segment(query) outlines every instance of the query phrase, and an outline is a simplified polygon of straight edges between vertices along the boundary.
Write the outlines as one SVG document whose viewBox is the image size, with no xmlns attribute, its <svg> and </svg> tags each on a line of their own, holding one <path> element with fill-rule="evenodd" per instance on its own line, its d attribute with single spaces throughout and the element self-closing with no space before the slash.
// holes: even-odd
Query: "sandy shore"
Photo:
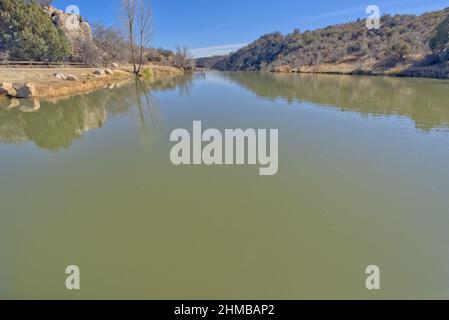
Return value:
<svg viewBox="0 0 449 320">
<path fill-rule="evenodd" d="M 133 79 L 132 66 L 118 67 L 112 75 L 94 75 L 95 68 L 54 68 L 0 67 L 0 83 L 9 83 L 22 85 L 25 84 L 33 84 L 38 92 L 34 98 L 49 98 L 62 97 L 85 93 L 97 89 L 107 86 L 113 83 Z M 144 68 L 151 68 L 152 73 L 155 78 L 171 76 L 182 74 L 181 70 L 171 67 L 151 65 Z M 69 74 L 78 78 L 78 81 L 58 80 L 54 75 L 57 73 Z"/>
</svg>

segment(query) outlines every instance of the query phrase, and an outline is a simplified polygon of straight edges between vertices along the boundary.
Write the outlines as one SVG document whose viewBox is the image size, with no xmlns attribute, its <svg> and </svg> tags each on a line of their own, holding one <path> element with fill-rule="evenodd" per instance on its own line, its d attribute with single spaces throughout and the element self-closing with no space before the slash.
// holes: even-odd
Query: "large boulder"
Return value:
<svg viewBox="0 0 449 320">
<path fill-rule="evenodd" d="M 66 80 L 71 81 L 79 81 L 78 77 L 75 77 L 77 76 L 71 74 L 67 74 L 66 76 Z"/>
<path fill-rule="evenodd" d="M 105 75 L 105 71 L 100 69 L 95 69 L 97 70 L 94 70 L 93 74 L 102 76 Z"/>
<path fill-rule="evenodd" d="M 37 91 L 34 85 L 30 83 L 23 85 L 15 85 L 14 88 L 16 90 L 16 94 L 15 97 L 20 98 L 29 98 L 36 97 L 37 95 Z"/>
<path fill-rule="evenodd" d="M 16 91 L 15 89 L 11 83 L 2 83 L 0 86 L 0 95 L 7 95 L 13 97 L 16 95 Z"/>
<path fill-rule="evenodd" d="M 78 77 L 74 76 L 76 75 L 60 73 L 56 73 L 55 72 L 54 77 L 60 80 L 77 81 L 79 81 Z"/>
<path fill-rule="evenodd" d="M 82 54 L 86 43 L 94 46 L 92 39 L 92 30 L 90 25 L 85 21 L 84 21 L 80 15 L 71 13 L 65 13 L 51 6 L 46 8 L 47 12 L 51 18 L 54 25 L 64 33 L 68 40 L 71 46 L 72 60 L 78 61 L 82 61 Z"/>
<path fill-rule="evenodd" d="M 66 80 L 67 79 L 67 75 L 63 74 L 65 73 L 58 72 L 60 73 L 55 73 L 54 76 L 56 79 L 62 80 Z"/>
</svg>

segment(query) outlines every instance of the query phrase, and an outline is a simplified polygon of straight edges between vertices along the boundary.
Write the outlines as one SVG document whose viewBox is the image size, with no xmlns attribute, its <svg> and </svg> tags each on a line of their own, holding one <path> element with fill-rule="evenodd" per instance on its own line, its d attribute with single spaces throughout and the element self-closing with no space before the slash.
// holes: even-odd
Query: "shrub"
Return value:
<svg viewBox="0 0 449 320">
<path fill-rule="evenodd" d="M 153 72 L 151 68 L 145 68 L 141 73 L 142 78 L 146 80 L 152 80 L 153 78 Z"/>
<path fill-rule="evenodd" d="M 448 60 L 449 54 L 449 14 L 440 24 L 437 28 L 435 34 L 430 41 L 430 46 L 434 53 L 439 55 L 444 60 Z"/>
<path fill-rule="evenodd" d="M 99 50 L 91 40 L 86 40 L 81 43 L 81 58 L 83 63 L 90 65 L 95 66 L 100 64 L 102 59 L 100 55 Z"/>
<path fill-rule="evenodd" d="M 123 38 L 118 30 L 112 27 L 107 27 L 101 23 L 93 24 L 93 40 L 95 45 L 98 49 L 102 60 L 104 63 L 121 62 L 128 62 L 129 60 L 128 44 L 126 42 Z"/>
</svg>

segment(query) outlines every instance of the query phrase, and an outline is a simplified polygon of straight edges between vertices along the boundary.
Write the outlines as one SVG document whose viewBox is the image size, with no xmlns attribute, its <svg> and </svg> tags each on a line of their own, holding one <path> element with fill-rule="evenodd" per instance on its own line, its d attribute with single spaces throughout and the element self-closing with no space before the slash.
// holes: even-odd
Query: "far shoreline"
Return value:
<svg viewBox="0 0 449 320">
<path fill-rule="evenodd" d="M 335 75 L 358 76 L 364 76 L 379 77 L 398 78 L 421 79 L 434 80 L 445 81 L 449 81 L 449 77 L 435 77 L 424 75 L 413 74 L 391 73 L 390 74 L 386 73 L 376 73 L 365 71 L 348 72 L 330 71 L 309 71 L 287 72 L 283 72 L 269 71 L 264 70 L 260 71 L 253 71 L 256 72 L 263 72 L 277 74 L 284 74 L 282 75 L 291 74 L 296 74 L 301 75 L 301 74 L 324 75 Z M 227 72 L 248 72 L 246 71 L 224 71 Z M 209 70 L 214 70 L 213 68 Z"/>
<path fill-rule="evenodd" d="M 380 76 L 402 78 L 423 78 L 441 80 L 449 80 L 449 63 L 436 64 L 428 66 L 418 66 L 412 63 L 399 65 L 391 68 L 375 68 L 373 61 L 369 64 L 361 65 L 358 63 L 343 61 L 339 63 L 325 63 L 313 66 L 305 66 L 297 68 L 294 68 L 288 65 L 281 65 L 269 69 L 253 70 L 232 70 L 234 69 L 223 70 L 219 68 L 214 68 L 199 66 L 196 67 L 203 70 L 212 70 L 228 72 L 243 72 L 247 71 L 252 72 L 264 72 L 282 74 L 324 74 L 347 75 Z"/>
<path fill-rule="evenodd" d="M 196 71 L 201 72 L 211 71 L 222 72 L 259 72 L 272 74 L 287 75 L 299 75 L 303 74 L 318 75 L 334 75 L 357 76 L 385 77 L 391 78 L 418 79 L 422 79 L 444 81 L 449 81 L 449 77 L 434 77 L 423 75 L 414 74 L 388 73 L 379 73 L 367 71 L 341 72 L 343 71 L 285 71 L 263 70 L 222 70 L 211 68 L 197 68 Z"/>
</svg>

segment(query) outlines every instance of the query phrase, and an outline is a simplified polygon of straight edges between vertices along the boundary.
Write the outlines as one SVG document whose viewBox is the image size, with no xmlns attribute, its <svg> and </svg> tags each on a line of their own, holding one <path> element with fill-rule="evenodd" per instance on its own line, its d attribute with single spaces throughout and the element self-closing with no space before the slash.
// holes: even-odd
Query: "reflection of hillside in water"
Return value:
<svg viewBox="0 0 449 320">
<path fill-rule="evenodd" d="M 365 115 L 370 114 L 405 116 L 411 118 L 415 123 L 417 127 L 423 130 L 429 130 L 440 127 L 449 128 L 449 82 L 436 80 L 399 78 L 355 76 L 296 74 L 251 73 L 237 72 L 235 73 L 224 73 L 225 77 L 256 93 L 258 96 L 271 99 L 284 98 L 290 102 L 300 100 L 339 108 L 343 111 L 354 111 Z"/>
<path fill-rule="evenodd" d="M 148 83 L 137 83 L 131 82 L 113 85 L 108 89 L 103 89 L 84 95 L 53 101 L 40 101 L 40 108 L 27 108 L 30 112 L 24 112 L 25 108 L 18 106 L 10 109 L 6 108 L 12 102 L 6 101 L 0 102 L 0 142 L 17 143 L 32 141 L 38 146 L 45 149 L 56 150 L 69 147 L 73 141 L 89 131 L 103 127 L 109 117 L 126 113 L 131 109 L 135 107 L 139 108 L 140 119 L 144 122 L 146 113 L 155 111 L 155 101 L 149 96 L 152 91 L 170 90 L 179 87 L 182 93 L 189 85 L 190 77 L 175 77 Z M 20 104 L 30 104 L 30 101 L 21 101 Z"/>
</svg>

